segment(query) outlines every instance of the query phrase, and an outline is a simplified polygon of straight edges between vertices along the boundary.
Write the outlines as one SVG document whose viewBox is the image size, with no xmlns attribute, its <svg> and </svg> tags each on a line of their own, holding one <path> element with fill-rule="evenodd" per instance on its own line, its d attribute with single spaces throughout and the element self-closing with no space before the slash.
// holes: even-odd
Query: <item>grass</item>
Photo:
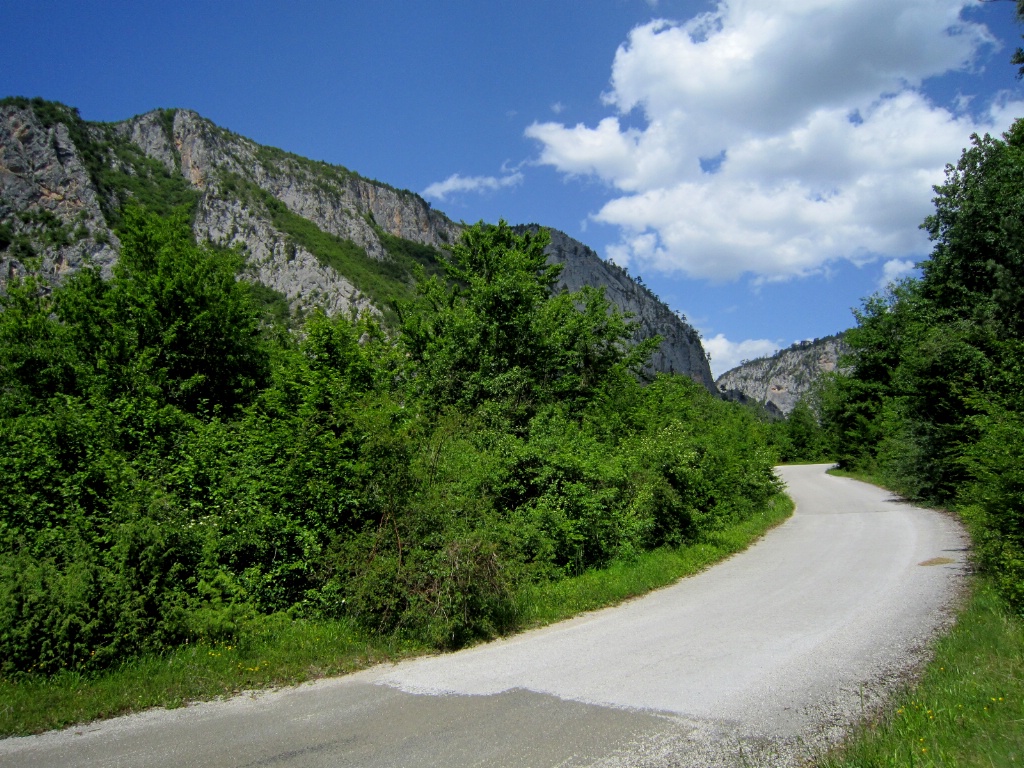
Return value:
<svg viewBox="0 0 1024 768">
<path fill-rule="evenodd" d="M 862 725 L 851 738 L 816 763 L 821 768 L 852 768 L 920 766 L 978 767 L 1024 765 L 1024 620 L 1011 614 L 986 580 L 977 579 L 968 602 L 951 633 L 937 641 L 934 657 L 915 686 L 894 699 L 888 712 Z"/>
<path fill-rule="evenodd" d="M 428 651 L 425 646 L 391 637 L 371 637 L 346 622 L 310 622 L 273 616 L 247 630 L 237 645 L 196 645 L 180 647 L 163 655 L 134 659 L 109 672 L 91 677 L 68 671 L 53 677 L 0 682 L 0 736 L 34 733 L 156 707 L 178 707 L 192 701 L 209 700 L 247 690 L 294 684 L 331 675 L 345 674 L 378 663 Z"/>
<path fill-rule="evenodd" d="M 519 621 L 523 628 L 541 626 L 568 618 L 584 612 L 612 605 L 673 583 L 681 578 L 692 575 L 748 547 L 768 530 L 786 520 L 793 512 L 793 503 L 786 495 L 775 496 L 768 509 L 746 521 L 723 530 L 706 541 L 687 547 L 657 550 L 641 554 L 634 561 L 614 563 L 606 569 L 585 572 L 579 576 L 533 586 L 522 593 L 519 599 Z"/>
<path fill-rule="evenodd" d="M 247 628 L 237 645 L 197 645 L 181 647 L 163 655 L 139 658 L 103 674 L 89 676 L 68 672 L 53 677 L 0 682 L 0 737 L 29 734 L 156 707 L 177 707 L 193 701 L 209 700 L 247 690 L 294 684 L 331 675 L 345 674 L 382 662 L 430 652 L 433 648 L 407 639 L 367 634 L 347 622 L 311 622 L 277 616 L 264 619 Z M 698 572 L 745 548 L 791 515 L 794 506 L 787 496 L 777 495 L 767 509 L 695 546 L 646 552 L 629 562 L 614 563 L 611 567 L 524 590 L 518 598 L 519 629 L 537 627 L 632 598 Z"/>
<path fill-rule="evenodd" d="M 917 680 L 891 701 L 885 711 L 860 726 L 850 737 L 815 763 L 819 768 L 958 767 L 1024 765 L 1024 617 L 1011 612 L 988 579 L 978 575 L 972 580 L 970 594 L 950 633 L 936 641 L 933 658 Z M 849 477 L 883 487 L 877 478 L 868 473 L 830 470 L 834 475 Z"/>
<path fill-rule="evenodd" d="M 834 476 L 849 478 L 875 486 L 896 493 L 892 489 L 886 486 L 877 476 L 865 471 L 842 469 L 837 466 L 827 470 L 827 473 Z"/>
</svg>

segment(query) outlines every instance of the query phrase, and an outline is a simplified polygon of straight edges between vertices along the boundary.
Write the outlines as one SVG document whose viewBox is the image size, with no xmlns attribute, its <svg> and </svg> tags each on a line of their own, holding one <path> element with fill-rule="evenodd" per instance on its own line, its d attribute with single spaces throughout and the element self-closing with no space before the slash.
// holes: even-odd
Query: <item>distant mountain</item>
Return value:
<svg viewBox="0 0 1024 768">
<path fill-rule="evenodd" d="M 801 398 L 823 374 L 837 369 L 839 358 L 850 350 L 841 333 L 812 341 L 799 342 L 771 356 L 745 362 L 720 376 L 715 382 L 717 390 L 724 398 L 741 402 L 755 402 L 764 406 L 769 413 L 778 416 L 788 415 Z"/>
<path fill-rule="evenodd" d="M 215 247 L 239 250 L 245 258 L 238 277 L 258 287 L 257 296 L 298 317 L 318 306 L 328 313 L 367 309 L 393 320 L 392 302 L 411 294 L 415 268 L 436 269 L 439 251 L 457 240 L 463 228 L 414 193 L 363 177 L 350 170 L 261 145 L 222 128 L 186 109 L 157 110 L 117 123 L 84 122 L 75 109 L 51 102 L 16 97 L 0 100 L 0 291 L 12 276 L 33 272 L 54 283 L 88 263 L 108 271 L 118 257 L 120 245 L 116 232 L 124 205 L 131 199 L 163 213 L 183 204 L 192 208 L 194 235 Z M 573 291 L 583 285 L 604 287 L 611 302 L 636 316 L 637 340 L 659 333 L 665 340 L 651 361 L 654 370 L 688 375 L 714 391 L 713 378 L 697 331 L 621 269 L 601 259 L 591 248 L 553 229 L 549 259 L 565 264 L 561 285 Z"/>
</svg>

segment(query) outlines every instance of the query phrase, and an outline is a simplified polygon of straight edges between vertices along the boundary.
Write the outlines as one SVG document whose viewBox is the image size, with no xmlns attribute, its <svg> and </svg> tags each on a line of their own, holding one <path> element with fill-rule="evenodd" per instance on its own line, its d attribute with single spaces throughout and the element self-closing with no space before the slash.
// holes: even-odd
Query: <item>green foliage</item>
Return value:
<svg viewBox="0 0 1024 768">
<path fill-rule="evenodd" d="M 231 642 L 191 643 L 161 654 L 147 654 L 98 675 L 63 671 L 52 677 L 33 675 L 14 680 L 0 680 L 0 737 L 30 734 L 155 707 L 176 707 L 192 701 L 215 698 L 257 688 L 295 684 L 327 675 L 341 674 L 430 649 L 421 643 L 365 630 L 350 619 L 333 620 L 292 618 L 280 613 L 249 618 Z M 681 549 L 663 548 L 618 561 L 606 569 L 588 571 L 579 576 L 552 581 L 521 583 L 512 597 L 512 612 L 508 627 L 525 629 L 565 619 L 584 611 L 598 609 L 650 591 L 697 572 L 745 548 L 792 513 L 792 503 L 785 495 L 776 495 L 771 504 L 745 522 L 729 528 L 698 545 Z M 475 583 L 462 581 L 459 586 L 469 592 Z"/>
<path fill-rule="evenodd" d="M 1018 47 L 1011 58 L 1010 63 L 1019 67 L 1018 72 L 1018 79 L 1024 77 L 1024 48 Z M 1017 0 L 1016 7 L 1016 14 L 1018 22 L 1024 22 L 1024 0 Z"/>
<path fill-rule="evenodd" d="M 165 400 L 191 413 L 205 407 L 230 413 L 245 404 L 264 386 L 269 375 L 267 353 L 262 348 L 257 314 L 248 293 L 235 281 L 235 265 L 195 245 L 185 212 L 162 219 L 128 208 L 122 235 L 122 247 L 109 300 L 114 324 L 126 332 L 125 348 L 113 351 L 112 357 L 127 352 L 128 359 L 119 360 L 122 370 L 145 366 L 148 380 L 159 387 Z M 73 320 L 76 307 L 70 310 Z"/>
<path fill-rule="evenodd" d="M 779 460 L 783 462 L 822 462 L 831 458 L 831 452 L 827 444 L 827 436 L 807 398 L 799 400 L 785 419 L 770 422 L 767 426 L 771 442 L 778 452 Z"/>
<path fill-rule="evenodd" d="M 33 281 L 11 284 L 0 311 L 0 445 L 0 487 L 0 545 L 5 553 L 0 578 L 0 641 L 3 673 L 101 667 L 139 651 L 163 649 L 190 637 L 230 632 L 237 600 L 221 595 L 229 582 L 204 560 L 204 533 L 166 491 L 162 475 L 178 444 L 197 425 L 192 414 L 236 412 L 264 386 L 269 372 L 266 352 L 261 349 L 256 316 L 235 280 L 232 266 L 195 246 L 184 214 L 167 220 L 129 211 L 121 260 L 110 283 L 83 270 L 50 297 L 40 292 Z"/>
<path fill-rule="evenodd" d="M 492 227 L 478 225 L 468 230 L 442 265 L 447 280 L 435 275 L 419 285 L 419 301 L 402 306 L 402 338 L 409 355 L 417 367 L 419 391 L 437 406 L 454 406 L 467 411 L 481 410 L 520 429 L 538 410 L 539 403 L 555 400 L 571 407 L 591 400 L 604 384 L 615 380 L 620 374 L 638 369 L 661 340 L 652 339 L 629 350 L 625 345 L 630 331 L 626 321 L 604 297 L 603 292 L 589 288 L 577 293 L 552 293 L 562 267 L 548 264 L 544 249 L 549 240 L 546 232 L 518 234 L 503 221 Z"/>
<path fill-rule="evenodd" d="M 948 165 L 945 183 L 936 188 L 935 213 L 923 223 L 935 243 L 931 258 L 921 264 L 923 277 L 896 285 L 887 295 L 868 298 L 847 338 L 853 350 L 850 375 L 836 376 L 822 396 L 822 415 L 835 454 L 844 468 L 875 471 L 886 483 L 907 496 L 937 504 L 957 505 L 973 523 L 978 559 L 1017 610 L 1024 609 L 1024 505 L 1017 468 L 1024 451 L 1022 384 L 1024 305 L 1024 121 L 1017 121 L 1002 139 L 975 136 L 956 166 Z"/>
<path fill-rule="evenodd" d="M 130 208 L 123 215 L 121 258 L 109 282 L 85 269 L 47 296 L 32 280 L 11 283 L 0 313 L 0 677 L 73 671 L 89 674 L 142 654 L 166 652 L 187 642 L 234 644 L 272 616 L 353 623 L 366 631 L 404 636 L 450 648 L 518 625 L 522 590 L 632 558 L 663 545 L 701 543 L 760 513 L 777 490 L 764 425 L 685 378 L 663 377 L 644 387 L 635 376 L 652 346 L 627 347 L 628 324 L 597 291 L 553 294 L 557 269 L 546 264 L 543 235 L 515 235 L 507 226 L 471 228 L 439 275 L 423 281 L 418 300 L 403 308 L 404 337 L 394 340 L 371 318 L 308 316 L 296 343 L 287 331 L 269 332 L 247 285 L 236 280 L 237 256 L 192 242 L 186 210 L 162 218 Z M 427 262 L 431 254 L 390 241 L 408 259 Z"/>
<path fill-rule="evenodd" d="M 0 251 L 6 251 L 14 241 L 15 235 L 10 226 L 7 222 L 0 222 Z"/>
<path fill-rule="evenodd" d="M 949 634 L 935 642 L 934 657 L 912 689 L 898 691 L 888 710 L 872 717 L 850 738 L 813 763 L 822 768 L 884 768 L 956 766 L 970 767 L 1007 766 L 1019 763 L 1024 733 L 1024 621 L 1006 610 L 1005 604 L 985 580 L 978 580 Z"/>
</svg>

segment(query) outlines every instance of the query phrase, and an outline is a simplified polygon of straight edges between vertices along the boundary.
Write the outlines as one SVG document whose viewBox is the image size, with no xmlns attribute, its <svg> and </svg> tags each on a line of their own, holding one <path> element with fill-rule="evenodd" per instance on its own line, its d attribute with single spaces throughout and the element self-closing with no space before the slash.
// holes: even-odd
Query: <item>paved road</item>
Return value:
<svg viewBox="0 0 1024 768">
<path fill-rule="evenodd" d="M 781 472 L 798 506 L 794 517 L 749 550 L 699 575 L 625 605 L 459 653 L 405 662 L 286 690 L 167 711 L 156 711 L 40 736 L 0 741 L 0 766 L 174 766 L 389 767 L 434 766 L 635 766 L 782 765 L 796 761 L 836 735 L 920 659 L 922 647 L 949 619 L 948 609 L 962 580 L 966 538 L 952 518 L 903 504 L 875 487 L 825 475 L 823 465 L 782 468 Z"/>
</svg>

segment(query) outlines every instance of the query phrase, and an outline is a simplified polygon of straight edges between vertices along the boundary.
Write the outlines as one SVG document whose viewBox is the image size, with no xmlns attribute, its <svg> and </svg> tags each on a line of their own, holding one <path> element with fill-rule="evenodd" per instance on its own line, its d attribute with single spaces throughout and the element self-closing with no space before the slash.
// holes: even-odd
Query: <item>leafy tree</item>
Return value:
<svg viewBox="0 0 1024 768">
<path fill-rule="evenodd" d="M 836 377 L 822 399 L 826 427 L 842 465 L 874 469 L 907 496 L 942 504 L 958 503 L 974 523 L 980 562 L 998 578 L 1004 593 L 1016 606 L 1024 606 L 1024 539 L 1020 533 L 1024 511 L 1015 464 L 1024 451 L 1020 396 L 1024 307 L 1024 121 L 1018 120 L 1001 139 L 975 136 L 956 165 L 947 166 L 945 183 L 936 187 L 935 211 L 923 224 L 935 244 L 930 258 L 922 263 L 922 278 L 899 284 L 889 296 L 868 298 L 848 339 L 853 349 L 851 374 Z"/>
<path fill-rule="evenodd" d="M 1020 66 L 1018 73 L 1018 78 L 1024 77 L 1024 50 L 1019 46 L 1011 58 L 1011 64 Z M 1024 23 L 1024 0 L 1016 0 L 1016 15 L 1019 22 Z"/>
<path fill-rule="evenodd" d="M 820 461 L 826 458 L 823 431 L 817 416 L 806 399 L 800 399 L 785 419 L 773 426 L 779 436 L 780 448 L 780 459 L 784 461 Z"/>
<path fill-rule="evenodd" d="M 122 338 L 89 339 L 103 347 L 99 352 L 128 376 L 139 371 L 159 389 L 163 400 L 191 412 L 214 408 L 230 412 L 246 404 L 267 382 L 269 371 L 268 354 L 262 346 L 258 314 L 249 292 L 236 282 L 234 266 L 224 257 L 195 244 L 185 210 L 163 219 L 130 207 L 125 214 L 121 253 L 105 304 L 110 324 L 122 331 Z"/>
<path fill-rule="evenodd" d="M 493 228 L 480 224 L 467 229 L 442 264 L 446 279 L 436 276 L 420 283 L 421 302 L 403 311 L 402 336 L 422 378 L 427 392 L 439 404 L 457 404 L 471 409 L 490 399 L 502 399 L 511 408 L 526 406 L 535 396 L 538 368 L 544 365 L 545 340 L 536 327 L 537 311 L 550 297 L 561 268 L 548 265 L 544 251 L 547 235 L 528 233 L 520 237 L 503 221 Z"/>
<path fill-rule="evenodd" d="M 545 398 L 588 398 L 614 370 L 626 370 L 640 366 L 660 340 L 650 340 L 628 351 L 626 341 L 630 335 L 626 321 L 598 291 L 589 289 L 573 294 L 553 294 L 562 266 L 548 263 L 544 250 L 549 236 L 544 232 L 518 234 L 502 220 L 496 227 L 479 224 L 466 230 L 443 263 L 444 277 L 435 276 L 421 283 L 419 303 L 402 308 L 402 336 L 424 392 L 433 403 L 472 410 L 489 403 L 521 428 Z"/>
<path fill-rule="evenodd" d="M 124 217 L 123 254 L 110 281 L 86 269 L 47 295 L 33 281 L 15 282 L 0 303 L 0 675 L 95 670 L 187 641 L 227 641 L 271 613 L 315 619 L 346 616 L 373 630 L 408 632 L 446 648 L 514 626 L 516 591 L 528 582 L 561 578 L 649 548 L 698 541 L 756 512 L 777 487 L 762 425 L 686 378 L 659 377 L 644 387 L 636 375 L 655 341 L 629 348 L 627 323 L 597 290 L 555 294 L 558 269 L 546 263 L 543 235 L 516 235 L 505 225 L 471 228 L 438 277 L 422 283 L 419 302 L 403 308 L 404 339 L 390 338 L 372 318 L 310 316 L 300 332 L 262 333 L 250 290 L 236 281 L 231 257 L 194 244 L 185 212 L 163 218 L 128 209 Z"/>
</svg>

